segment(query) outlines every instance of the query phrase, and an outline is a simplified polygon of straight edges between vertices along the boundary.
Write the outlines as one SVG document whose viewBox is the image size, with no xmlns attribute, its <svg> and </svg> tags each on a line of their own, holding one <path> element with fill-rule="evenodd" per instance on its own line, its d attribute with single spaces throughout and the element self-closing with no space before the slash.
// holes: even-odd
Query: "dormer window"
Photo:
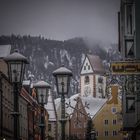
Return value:
<svg viewBox="0 0 140 140">
<path fill-rule="evenodd" d="M 89 76 L 85 76 L 85 84 L 89 84 Z"/>
</svg>

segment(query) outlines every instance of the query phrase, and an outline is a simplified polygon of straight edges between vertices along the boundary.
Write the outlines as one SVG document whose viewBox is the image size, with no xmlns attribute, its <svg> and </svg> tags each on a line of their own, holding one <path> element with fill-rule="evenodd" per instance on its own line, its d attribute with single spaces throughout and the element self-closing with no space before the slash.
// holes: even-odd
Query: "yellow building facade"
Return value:
<svg viewBox="0 0 140 140">
<path fill-rule="evenodd" d="M 122 119 L 119 117 L 121 116 L 120 114 L 122 110 L 121 100 L 118 96 L 118 86 L 112 86 L 111 89 L 112 97 L 106 101 L 106 102 L 102 107 L 96 114 L 93 118 L 92 120 L 93 120 L 94 127 L 96 132 L 96 136 L 97 140 L 123 140 L 123 136 L 121 132 L 120 134 L 120 131 L 122 127 Z"/>
</svg>

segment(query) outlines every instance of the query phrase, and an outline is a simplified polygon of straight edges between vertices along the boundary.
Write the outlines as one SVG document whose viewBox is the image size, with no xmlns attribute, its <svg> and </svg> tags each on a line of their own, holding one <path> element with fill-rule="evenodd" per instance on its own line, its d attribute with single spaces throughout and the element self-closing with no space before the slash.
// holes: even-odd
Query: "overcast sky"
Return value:
<svg viewBox="0 0 140 140">
<path fill-rule="evenodd" d="M 32 35 L 36 36 L 40 35 L 50 39 L 60 40 L 64 40 L 69 39 L 75 37 L 88 37 L 95 40 L 101 40 L 102 42 L 106 42 L 117 43 L 118 29 L 117 13 L 119 10 L 119 4 L 120 0 L 37 0 L 0 0 L 0 35 L 9 35 L 13 33 L 23 35 Z"/>
</svg>

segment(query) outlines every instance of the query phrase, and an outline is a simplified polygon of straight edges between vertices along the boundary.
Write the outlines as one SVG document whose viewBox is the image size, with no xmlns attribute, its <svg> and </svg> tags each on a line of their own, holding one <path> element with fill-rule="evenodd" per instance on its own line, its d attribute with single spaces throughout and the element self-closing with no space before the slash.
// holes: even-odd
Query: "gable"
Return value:
<svg viewBox="0 0 140 140">
<path fill-rule="evenodd" d="M 84 74 L 93 73 L 93 70 L 89 60 L 88 57 L 86 57 L 83 64 L 81 71 L 81 74 Z"/>
<path fill-rule="evenodd" d="M 78 97 L 76 101 L 75 109 L 74 110 L 73 114 L 77 113 L 81 114 L 85 116 L 89 116 L 88 115 L 82 102 L 80 97 Z"/>
<path fill-rule="evenodd" d="M 116 104 L 113 103 L 109 104 L 107 103 L 108 101 L 104 104 L 100 110 L 98 110 L 98 111 L 93 118 L 94 120 L 99 118 L 103 116 L 107 116 L 105 117 L 110 118 L 113 116 L 116 116 L 118 111 L 119 113 L 121 110 L 121 99 L 118 98 L 118 103 Z M 114 113 L 112 112 L 112 108 L 116 108 L 116 113 Z"/>
</svg>

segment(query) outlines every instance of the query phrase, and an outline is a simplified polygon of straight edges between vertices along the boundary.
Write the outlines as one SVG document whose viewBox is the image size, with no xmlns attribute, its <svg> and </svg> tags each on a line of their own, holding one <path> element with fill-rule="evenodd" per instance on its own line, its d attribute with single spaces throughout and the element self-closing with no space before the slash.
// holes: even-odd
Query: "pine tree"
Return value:
<svg viewBox="0 0 140 140">
<path fill-rule="evenodd" d="M 91 131 L 94 130 L 95 130 L 94 125 L 91 118 L 89 118 L 87 124 L 86 136 L 86 140 L 91 140 Z M 96 138 L 94 139 L 96 140 Z"/>
</svg>

